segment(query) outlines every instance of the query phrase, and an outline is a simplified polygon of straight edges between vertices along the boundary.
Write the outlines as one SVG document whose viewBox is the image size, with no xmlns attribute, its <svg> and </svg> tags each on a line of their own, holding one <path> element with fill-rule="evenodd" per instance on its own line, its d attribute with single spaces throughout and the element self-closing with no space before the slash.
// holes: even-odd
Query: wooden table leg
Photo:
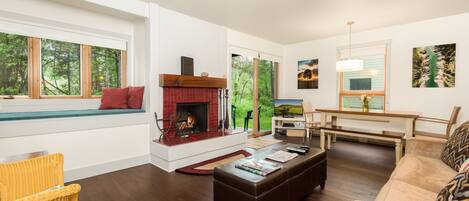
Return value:
<svg viewBox="0 0 469 201">
<path fill-rule="evenodd" d="M 333 126 L 337 126 L 337 116 L 331 116 L 331 123 Z M 336 134 L 332 134 L 332 142 L 334 142 L 334 144 L 337 140 L 337 138 L 336 140 L 337 136 Z"/>
<path fill-rule="evenodd" d="M 395 154 L 396 160 L 395 158 L 396 166 L 400 160 L 402 156 L 402 140 L 397 140 L 395 144 Z"/>
<path fill-rule="evenodd" d="M 327 114 L 323 112 L 321 114 L 321 127 L 325 127 L 327 122 Z"/>
<path fill-rule="evenodd" d="M 272 118 L 272 135 L 275 135 L 276 131 L 276 120 Z"/>
<path fill-rule="evenodd" d="M 412 137 L 413 137 L 414 131 L 414 119 L 410 118 L 407 118 L 405 121 L 405 134 L 404 139 L 408 139 Z"/>
<path fill-rule="evenodd" d="M 320 146 L 321 150 L 323 150 L 324 152 L 325 148 L 325 132 L 322 128 L 320 131 Z"/>
</svg>

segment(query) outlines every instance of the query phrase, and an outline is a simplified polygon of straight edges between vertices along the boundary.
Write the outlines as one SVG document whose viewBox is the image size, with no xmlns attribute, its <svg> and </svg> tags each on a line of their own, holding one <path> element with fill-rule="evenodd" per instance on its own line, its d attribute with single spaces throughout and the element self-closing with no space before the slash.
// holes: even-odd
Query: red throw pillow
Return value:
<svg viewBox="0 0 469 201">
<path fill-rule="evenodd" d="M 142 107 L 143 98 L 144 92 L 144 87 L 129 87 L 128 95 L 128 107 L 132 109 L 141 109 Z"/>
<path fill-rule="evenodd" d="M 100 110 L 107 109 L 127 109 L 128 107 L 128 103 L 127 105 L 128 99 L 128 93 L 129 89 L 127 88 L 103 88 L 102 92 L 101 103 L 100 107 L 99 108 Z"/>
</svg>

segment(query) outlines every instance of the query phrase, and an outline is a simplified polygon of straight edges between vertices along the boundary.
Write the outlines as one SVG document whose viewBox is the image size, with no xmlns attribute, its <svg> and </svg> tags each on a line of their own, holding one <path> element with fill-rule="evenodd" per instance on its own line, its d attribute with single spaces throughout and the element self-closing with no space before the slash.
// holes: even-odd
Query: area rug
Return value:
<svg viewBox="0 0 469 201">
<path fill-rule="evenodd" d="M 187 174 L 196 175 L 212 175 L 215 167 L 230 163 L 237 160 L 250 156 L 251 154 L 246 151 L 242 150 L 236 152 L 225 155 L 205 161 L 185 167 L 177 169 L 176 168 L 176 172 Z"/>
<path fill-rule="evenodd" d="M 282 140 L 271 139 L 259 138 L 251 138 L 247 140 L 247 147 L 250 148 L 255 149 L 257 150 L 274 144 L 282 142 Z"/>
</svg>

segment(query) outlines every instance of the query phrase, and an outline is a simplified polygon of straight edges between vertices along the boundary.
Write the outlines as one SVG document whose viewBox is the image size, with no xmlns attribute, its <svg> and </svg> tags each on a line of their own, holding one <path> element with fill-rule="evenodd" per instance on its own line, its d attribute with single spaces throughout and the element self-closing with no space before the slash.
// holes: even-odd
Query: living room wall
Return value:
<svg viewBox="0 0 469 201">
<path fill-rule="evenodd" d="M 469 56 L 469 42 L 467 38 L 469 31 L 467 24 L 469 20 L 469 14 L 457 15 L 413 23 L 382 28 L 353 34 L 352 39 L 352 44 L 361 44 L 379 41 L 391 40 L 390 65 L 388 79 L 388 109 L 398 111 L 413 111 L 420 112 L 425 116 L 448 119 L 453 106 L 458 105 L 462 107 L 458 124 L 469 119 L 469 96 L 467 92 L 469 85 L 469 81 L 466 77 L 469 73 Z M 281 82 L 280 91 L 281 97 L 298 98 L 303 98 L 308 106 L 307 110 L 325 107 L 333 108 L 338 106 L 338 75 L 335 70 L 337 47 L 344 46 L 349 42 L 346 34 L 322 39 L 286 45 L 284 52 L 284 67 L 280 71 Z M 456 64 L 456 88 L 412 88 L 412 48 L 417 47 L 442 44 L 457 43 Z M 296 76 L 297 61 L 303 59 L 319 59 L 319 89 L 303 90 L 297 89 Z M 444 128 L 418 124 L 416 129 L 442 132 Z M 393 128 L 397 125 L 385 125 Z M 357 26 L 361 23 L 367 22 L 357 22 Z"/>
</svg>

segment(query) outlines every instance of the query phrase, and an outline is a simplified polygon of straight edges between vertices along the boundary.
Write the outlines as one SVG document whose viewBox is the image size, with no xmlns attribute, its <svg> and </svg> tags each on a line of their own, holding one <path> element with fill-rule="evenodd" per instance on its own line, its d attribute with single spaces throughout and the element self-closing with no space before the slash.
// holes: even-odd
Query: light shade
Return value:
<svg viewBox="0 0 469 201">
<path fill-rule="evenodd" d="M 357 59 L 347 59 L 343 60 L 337 61 L 336 66 L 336 71 L 340 72 L 355 71 L 363 70 L 364 68 L 364 64 L 363 60 Z"/>
</svg>

